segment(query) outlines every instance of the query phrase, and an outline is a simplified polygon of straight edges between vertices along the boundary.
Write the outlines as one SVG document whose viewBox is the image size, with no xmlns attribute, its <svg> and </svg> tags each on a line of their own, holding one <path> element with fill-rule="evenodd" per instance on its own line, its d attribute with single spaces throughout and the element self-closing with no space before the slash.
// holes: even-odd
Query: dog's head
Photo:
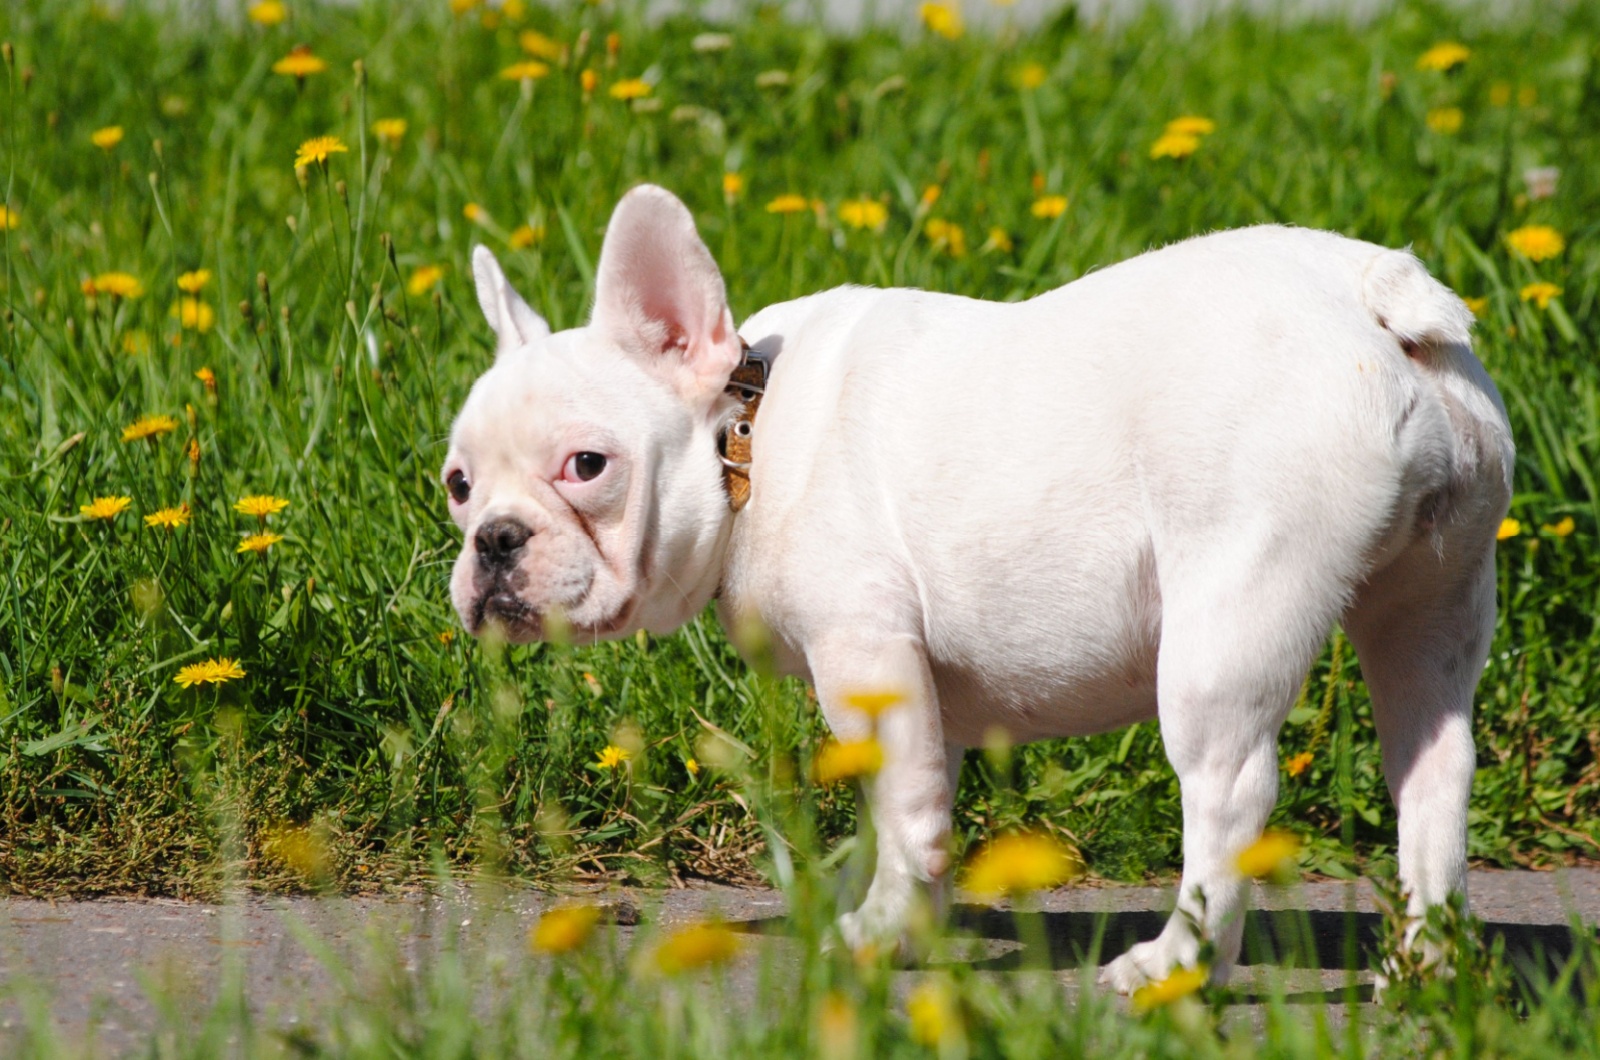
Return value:
<svg viewBox="0 0 1600 1060">
<path fill-rule="evenodd" d="M 475 384 L 453 427 L 450 449 L 442 471 L 450 512 L 466 538 L 452 575 L 452 599 L 465 625 L 475 635 L 495 626 L 512 642 L 536 640 L 565 629 L 584 641 L 675 628 L 702 609 L 718 585 L 729 520 L 716 434 L 731 405 L 723 390 L 742 353 L 720 273 L 683 203 L 662 188 L 641 185 L 622 198 L 610 221 L 597 268 L 594 310 L 588 325 L 555 333 L 510 286 L 495 257 L 482 245 L 474 249 L 473 268 L 480 305 L 498 339 L 495 363 Z"/>
</svg>

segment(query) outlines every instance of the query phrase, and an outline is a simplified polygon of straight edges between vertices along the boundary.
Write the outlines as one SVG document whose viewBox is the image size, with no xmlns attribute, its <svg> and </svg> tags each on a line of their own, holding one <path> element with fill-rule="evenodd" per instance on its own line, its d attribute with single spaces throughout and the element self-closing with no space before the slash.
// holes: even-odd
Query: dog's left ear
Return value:
<svg viewBox="0 0 1600 1060">
<path fill-rule="evenodd" d="M 608 226 L 597 269 L 595 306 L 590 324 L 669 379 L 685 398 L 697 404 L 709 402 L 721 392 L 743 352 L 727 302 L 722 274 L 698 234 L 688 209 L 670 191 L 644 184 L 628 192 L 619 203 Z"/>
<path fill-rule="evenodd" d="M 497 335 L 497 358 L 509 351 L 529 345 L 551 335 L 549 325 L 511 286 L 493 253 L 480 243 L 474 247 L 472 255 L 473 272 L 479 304 L 488 322 Z"/>
</svg>

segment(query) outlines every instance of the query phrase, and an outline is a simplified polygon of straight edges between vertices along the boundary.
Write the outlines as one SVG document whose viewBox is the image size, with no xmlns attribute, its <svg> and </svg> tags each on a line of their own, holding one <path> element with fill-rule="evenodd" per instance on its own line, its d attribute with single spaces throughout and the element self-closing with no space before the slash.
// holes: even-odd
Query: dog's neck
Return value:
<svg viewBox="0 0 1600 1060">
<path fill-rule="evenodd" d="M 736 413 L 718 437 L 719 455 L 724 468 L 724 484 L 731 512 L 737 513 L 749 502 L 751 488 L 750 475 L 754 423 L 767 383 L 770 363 L 761 355 L 756 353 L 741 339 L 743 358 L 731 375 L 725 392 L 739 402 Z"/>
</svg>

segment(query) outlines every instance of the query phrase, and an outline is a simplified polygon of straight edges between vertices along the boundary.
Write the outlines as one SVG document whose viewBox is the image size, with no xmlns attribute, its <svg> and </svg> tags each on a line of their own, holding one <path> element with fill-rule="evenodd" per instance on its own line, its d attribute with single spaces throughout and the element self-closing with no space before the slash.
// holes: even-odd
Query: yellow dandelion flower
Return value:
<svg viewBox="0 0 1600 1060">
<path fill-rule="evenodd" d="M 1462 110 L 1457 107 L 1442 107 L 1429 110 L 1425 116 L 1425 121 L 1429 129 L 1442 135 L 1452 135 L 1459 132 L 1463 125 L 1464 117 Z"/>
<path fill-rule="evenodd" d="M 555 62 L 563 60 L 566 54 L 566 45 L 534 30 L 529 29 L 521 32 L 518 37 L 519 46 L 527 53 L 537 58 Z"/>
<path fill-rule="evenodd" d="M 1535 262 L 1540 262 L 1556 257 L 1564 251 L 1566 245 L 1563 237 L 1555 228 L 1545 225 L 1528 225 L 1517 228 L 1506 235 L 1506 242 L 1519 254 Z"/>
<path fill-rule="evenodd" d="M 528 81 L 542 79 L 550 73 L 550 68 L 546 63 L 536 60 L 526 60 L 504 68 L 500 73 L 500 77 L 505 80 Z"/>
<path fill-rule="evenodd" d="M 1520 291 L 1521 300 L 1525 302 L 1533 302 L 1541 309 L 1547 309 L 1551 299 L 1562 294 L 1562 288 L 1553 283 L 1545 281 L 1539 281 L 1524 286 Z"/>
<path fill-rule="evenodd" d="M 1418 58 L 1416 65 L 1418 70 L 1444 72 L 1464 63 L 1470 58 L 1471 50 L 1457 42 L 1447 41 L 1436 44 L 1428 49 Z"/>
<path fill-rule="evenodd" d="M 959 39 L 964 33 L 964 23 L 958 4 L 947 2 L 928 2 L 920 4 L 918 11 L 920 20 L 933 32 L 949 40 Z"/>
<path fill-rule="evenodd" d="M 1022 66 L 1017 73 L 1017 82 L 1022 89 L 1029 90 L 1037 89 L 1045 83 L 1048 77 L 1048 71 L 1041 63 L 1031 62 Z"/>
<path fill-rule="evenodd" d="M 451 645 L 456 637 L 453 630 L 444 630 L 436 634 L 436 638 L 441 645 L 447 647 Z"/>
<path fill-rule="evenodd" d="M 659 944 L 654 953 L 654 962 L 658 970 L 664 974 L 673 975 L 699 968 L 723 964 L 736 955 L 739 947 L 739 936 L 726 926 L 715 922 L 699 922 L 675 931 Z"/>
<path fill-rule="evenodd" d="M 809 209 L 809 201 L 802 195 L 787 193 L 778 196 L 769 202 L 766 207 L 767 213 L 782 214 L 788 214 L 804 212 Z"/>
<path fill-rule="evenodd" d="M 930 184 L 923 189 L 919 200 L 922 208 L 931 209 L 938 202 L 942 195 L 942 187 L 938 184 Z"/>
<path fill-rule="evenodd" d="M 391 147 L 398 145 L 408 130 L 408 121 L 403 118 L 385 118 L 376 120 L 373 124 L 372 131 L 380 142 Z"/>
<path fill-rule="evenodd" d="M 985 243 L 981 249 L 983 252 L 994 251 L 1002 253 L 1011 253 L 1014 249 L 1014 243 L 1010 235 L 1004 228 L 996 226 L 990 229 Z"/>
<path fill-rule="evenodd" d="M 1152 160 L 1163 158 L 1181 159 L 1192 155 L 1200 146 L 1201 140 L 1198 135 L 1191 133 L 1183 133 L 1165 132 L 1150 147 L 1149 155 Z"/>
<path fill-rule="evenodd" d="M 951 257 L 959 258 L 964 256 L 966 252 L 965 234 L 961 226 L 940 218 L 932 218 L 925 223 L 924 230 L 935 250 L 948 252 Z"/>
<path fill-rule="evenodd" d="M 487 211 L 480 205 L 474 202 L 469 202 L 463 206 L 462 214 L 464 218 L 470 222 L 481 224 L 487 222 L 489 218 Z"/>
<path fill-rule="evenodd" d="M 245 672 L 233 658 L 220 657 L 184 666 L 175 675 L 174 682 L 186 689 L 199 684 L 219 684 L 246 676 Z"/>
<path fill-rule="evenodd" d="M 543 240 L 545 232 L 543 226 L 536 226 L 529 224 L 523 224 L 511 232 L 508 238 L 508 244 L 514 249 L 525 249 L 535 245 Z"/>
<path fill-rule="evenodd" d="M 859 1055 L 859 1021 L 855 1006 L 847 996 L 838 990 L 833 990 L 824 996 L 818 1007 L 815 1017 L 817 1056 L 848 1058 Z"/>
<path fill-rule="evenodd" d="M 181 329 L 193 330 L 203 333 L 208 331 L 213 327 L 215 320 L 215 311 L 210 305 L 197 298 L 180 298 L 172 307 L 170 315 L 179 320 Z"/>
<path fill-rule="evenodd" d="M 617 746 L 608 744 L 597 756 L 596 764 L 599 768 L 609 770 L 614 769 L 630 759 L 633 755 L 627 750 Z"/>
<path fill-rule="evenodd" d="M 80 514 L 88 519 L 105 520 L 112 520 L 131 505 L 131 497 L 125 496 L 106 496 L 96 498 L 89 504 L 80 506 Z"/>
<path fill-rule="evenodd" d="M 1296 857 L 1300 847 L 1300 841 L 1293 834 L 1269 830 L 1238 853 L 1234 864 L 1241 875 L 1259 879 L 1280 879 L 1293 876 L 1297 868 Z"/>
<path fill-rule="evenodd" d="M 700 774 L 701 767 L 695 758 L 689 757 L 684 760 L 684 765 L 686 770 L 691 777 L 696 777 Z"/>
<path fill-rule="evenodd" d="M 453 14 L 460 15 L 466 13 L 477 6 L 482 0 L 449 0 L 449 5 Z"/>
<path fill-rule="evenodd" d="M 822 785 L 852 778 L 873 775 L 881 769 L 883 762 L 883 749 L 876 739 L 854 740 L 856 741 L 827 741 L 818 751 L 813 761 L 813 774 L 816 781 Z"/>
<path fill-rule="evenodd" d="M 123 429 L 120 441 L 126 442 L 150 439 L 175 431 L 179 423 L 174 417 L 167 415 L 147 415 L 141 417 Z"/>
<path fill-rule="evenodd" d="M 297 168 L 314 163 L 324 165 L 332 154 L 348 152 L 348 148 L 341 139 L 335 136 L 318 136 L 305 141 L 299 147 L 293 164 Z"/>
<path fill-rule="evenodd" d="M 283 536 L 275 533 L 263 532 L 243 537 L 236 549 L 236 553 L 240 554 L 248 552 L 259 554 L 264 554 L 274 545 L 284 540 Z"/>
<path fill-rule="evenodd" d="M 208 392 L 216 392 L 217 382 L 214 371 L 208 366 L 203 366 L 194 373 L 196 378 L 202 382 Z"/>
<path fill-rule="evenodd" d="M 1541 524 L 1541 531 L 1551 536 L 1558 537 L 1565 537 L 1571 535 L 1575 529 L 1575 521 L 1569 514 L 1554 524 Z"/>
<path fill-rule="evenodd" d="M 580 75 L 580 86 L 584 95 L 587 96 L 592 94 L 598 86 L 599 78 L 597 72 L 589 68 L 585 68 Z"/>
<path fill-rule="evenodd" d="M 844 693 L 843 698 L 847 705 L 871 718 L 875 719 L 887 711 L 905 702 L 908 697 L 904 690 L 889 688 L 861 689 Z"/>
<path fill-rule="evenodd" d="M 1029 209 L 1034 218 L 1051 219 L 1059 217 L 1065 212 L 1069 204 L 1068 197 L 1061 195 L 1046 195 L 1037 199 Z"/>
<path fill-rule="evenodd" d="M 958 1003 L 950 986 L 943 978 L 925 980 L 912 990 L 907 999 L 907 1013 L 910 1035 L 919 1044 L 937 1049 L 947 1044 L 956 1044 L 963 1034 Z"/>
<path fill-rule="evenodd" d="M 444 276 L 444 268 L 438 264 L 421 265 L 414 270 L 407 282 L 407 293 L 413 297 L 418 297 L 433 289 L 441 282 Z"/>
<path fill-rule="evenodd" d="M 259 0 L 247 7 L 247 15 L 251 21 L 264 26 L 273 26 L 284 22 L 288 16 L 287 6 L 280 0 Z"/>
<path fill-rule="evenodd" d="M 97 129 L 90 134 L 91 143 L 100 149 L 108 151 L 117 146 L 124 139 L 124 128 L 118 124 Z"/>
<path fill-rule="evenodd" d="M 127 272 L 114 271 L 97 275 L 83 282 L 82 287 L 83 293 L 91 297 L 100 294 L 108 294 L 118 298 L 133 299 L 141 297 L 144 292 L 141 281 Z"/>
<path fill-rule="evenodd" d="M 8 230 L 15 229 L 20 225 L 20 213 L 5 206 L 0 206 L 0 227 Z"/>
<path fill-rule="evenodd" d="M 978 896 L 992 899 L 1007 894 L 1018 894 L 1054 888 L 1083 874 L 1085 868 L 1081 857 L 1069 847 L 1046 835 L 1035 833 L 1021 833 L 998 837 L 986 844 L 969 862 L 964 886 Z"/>
<path fill-rule="evenodd" d="M 549 954 L 567 953 L 579 948 L 587 941 L 600 919 L 601 912 L 598 907 L 591 905 L 575 905 L 546 911 L 530 931 L 529 940 L 530 948 L 535 952 Z"/>
<path fill-rule="evenodd" d="M 1203 116 L 1185 115 L 1171 120 L 1165 125 L 1164 133 L 1171 134 L 1198 136 L 1209 135 L 1215 131 L 1216 126 L 1214 121 Z"/>
<path fill-rule="evenodd" d="M 738 172 L 725 172 L 722 177 L 722 188 L 724 196 L 730 202 L 735 199 L 743 192 L 745 185 L 745 178 Z"/>
<path fill-rule="evenodd" d="M 616 82 L 609 87 L 608 94 L 614 99 L 626 101 L 638 99 L 648 96 L 653 92 L 653 85 L 637 77 Z"/>
<path fill-rule="evenodd" d="M 212 277 L 211 271 L 207 269 L 198 269 L 182 273 L 176 280 L 176 284 L 181 291 L 190 294 L 198 294 L 210 281 Z"/>
<path fill-rule="evenodd" d="M 1487 315 L 1490 300 L 1484 296 L 1463 297 L 1463 302 L 1473 314 L 1475 318 L 1482 319 Z"/>
<path fill-rule="evenodd" d="M 888 215 L 887 207 L 880 201 L 864 198 L 842 202 L 839 206 L 838 215 L 842 223 L 856 229 L 864 229 L 881 230 L 886 223 Z"/>
<path fill-rule="evenodd" d="M 1497 531 L 1497 540 L 1502 541 L 1519 536 L 1522 532 L 1522 525 L 1519 520 L 1512 518 L 1504 518 Z"/>
<path fill-rule="evenodd" d="M 281 75 L 292 76 L 301 80 L 307 76 L 325 71 L 328 66 L 326 61 L 313 54 L 309 46 L 301 45 L 292 49 L 290 53 L 273 64 L 272 71 Z"/>
<path fill-rule="evenodd" d="M 270 495 L 251 495 L 242 498 L 233 505 L 233 509 L 238 513 L 263 519 L 280 512 L 289 506 L 289 500 Z"/>
<path fill-rule="evenodd" d="M 174 529 L 187 525 L 190 521 L 191 516 L 190 507 L 186 503 L 173 507 L 160 509 L 145 516 L 144 521 L 147 526 Z"/>
<path fill-rule="evenodd" d="M 1314 759 L 1311 752 L 1305 751 L 1290 757 L 1285 763 L 1285 769 L 1291 777 L 1298 777 L 1307 769 Z"/>
<path fill-rule="evenodd" d="M 1193 968 L 1181 968 L 1173 970 L 1165 979 L 1144 986 L 1135 991 L 1130 1000 L 1131 1007 L 1135 1012 L 1142 1013 L 1171 1004 L 1198 991 L 1207 981 L 1210 972 L 1205 966 Z"/>
</svg>

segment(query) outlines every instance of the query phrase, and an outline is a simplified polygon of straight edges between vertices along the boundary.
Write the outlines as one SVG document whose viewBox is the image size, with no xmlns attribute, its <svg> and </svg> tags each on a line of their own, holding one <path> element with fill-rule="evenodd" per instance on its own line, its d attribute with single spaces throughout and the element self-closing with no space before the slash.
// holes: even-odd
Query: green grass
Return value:
<svg viewBox="0 0 1600 1060">
<path fill-rule="evenodd" d="M 215 894 L 228 879 L 261 889 L 374 889 L 428 877 L 432 867 L 553 882 L 585 875 L 648 882 L 686 876 L 831 881 L 826 851 L 855 825 L 852 795 L 803 782 L 822 726 L 802 686 L 763 679 L 738 663 L 708 615 L 670 639 L 490 652 L 455 631 L 445 585 L 457 543 L 436 478 L 452 414 L 492 349 L 465 268 L 472 242 L 494 246 L 524 295 L 559 328 L 584 320 L 605 219 L 620 194 L 641 179 L 663 183 L 687 200 L 726 274 L 735 314 L 841 282 L 913 285 L 999 299 L 1022 299 L 1158 244 L 1220 227 L 1278 220 L 1416 248 L 1438 276 L 1484 303 L 1478 349 L 1506 397 L 1520 450 L 1513 512 L 1523 531 L 1500 546 L 1501 619 L 1479 698 L 1471 854 L 1493 864 L 1545 864 L 1600 850 L 1600 653 L 1596 649 L 1600 336 L 1600 10 L 1580 3 L 1503 18 L 1412 3 L 1364 27 L 1232 16 L 1185 31 L 1157 13 L 1108 28 L 1064 14 L 1036 29 L 947 40 L 910 25 L 843 39 L 755 11 L 733 24 L 731 49 L 697 52 L 692 18 L 650 24 L 628 3 L 569 4 L 491 25 L 442 3 L 293 5 L 289 24 L 263 29 L 200 5 L 180 19 L 160 5 L 16 0 L 0 9 L 0 38 L 10 41 L 0 122 L 0 179 L 18 223 L 3 234 L 0 433 L 0 889 L 17 894 Z M 1178 793 L 1153 725 L 1099 738 L 1031 745 L 1000 766 L 975 754 L 961 786 L 960 841 L 1028 820 L 1071 838 L 1097 875 L 1128 880 L 1172 870 L 1179 853 Z M 1388 867 L 1394 828 L 1356 663 L 1336 642 L 1314 669 L 1281 746 L 1313 760 L 1284 786 L 1276 820 L 1305 838 L 1305 867 L 1333 875 Z M 1010 1024 L 1048 1043 L 1132 1054 L 1219 1050 L 1212 1023 L 1099 1022 L 1105 1004 L 963 981 L 978 1053 L 1012 1052 Z M 569 1052 L 608 1020 L 651 1043 L 663 1033 L 617 979 L 583 1009 L 572 978 L 537 987 L 548 1000 L 483 1028 L 483 1051 L 515 1052 L 527 1013 L 566 1014 Z M 1476 1016 L 1507 1052 L 1594 1027 L 1551 992 L 1531 1008 L 1552 1026 L 1520 1040 L 1504 1028 L 1530 1005 L 1484 987 L 1439 1027 L 1404 1030 L 1448 1050 Z M 680 1050 L 808 1049 L 809 1008 L 718 1031 L 685 1000 Z M 528 27 L 569 47 L 537 83 L 501 79 Z M 807 965 L 806 1006 L 841 982 L 871 1012 L 883 983 L 821 959 Z M 1151 160 L 1150 144 L 1181 113 L 1218 123 L 1191 158 Z M 235 548 L 259 523 L 231 506 L 254 492 L 291 502 L 265 522 L 284 539 L 259 556 Z M 1510 253 L 1504 235 L 1527 222 L 1554 225 L 1568 249 L 1539 265 Z M 209 331 L 179 330 L 177 276 L 208 268 Z M 173 682 L 184 664 L 235 658 L 245 677 L 190 690 Z M 1416 57 L 1441 38 L 1465 40 L 1474 54 L 1448 75 L 1416 69 Z M 140 279 L 141 298 L 84 297 L 83 280 L 116 269 Z M 301 142 L 325 134 L 350 146 L 298 179 L 291 163 Z M 839 204 L 866 196 L 888 208 L 881 232 L 841 225 Z M 299 42 L 330 63 L 300 84 L 270 67 Z M 1562 169 L 1555 197 L 1529 202 L 1521 174 L 1540 163 Z M 125 444 L 122 428 L 150 413 L 174 417 L 172 433 Z M 141 515 L 186 502 L 193 521 L 174 531 L 145 528 Z M 79 507 L 107 494 L 133 498 L 111 522 L 81 519 Z M 634 104 L 610 98 L 609 85 L 642 74 L 655 89 Z M 929 238 L 930 219 L 961 226 L 966 254 Z M 594 764 L 613 740 L 640 748 L 624 769 Z M 1536 279 L 1564 289 L 1544 310 L 1518 297 Z M 1428 112 L 1460 107 L 1459 133 L 1430 132 Z M 445 1055 L 426 1024 L 397 1046 Z M 884 1016 L 883 1049 L 908 1047 L 903 1020 Z M 398 145 L 374 138 L 373 120 L 406 119 Z M 786 192 L 818 204 L 795 215 L 765 209 Z M 438 287 L 407 291 L 418 268 L 444 266 Z M 1060 217 L 1033 215 L 1041 194 L 1068 196 Z M 111 124 L 126 132 L 109 150 L 89 138 Z M 1045 72 L 1036 89 L 1018 86 L 1028 63 Z"/>
<path fill-rule="evenodd" d="M 738 664 L 708 617 L 677 637 L 577 649 L 531 647 L 493 661 L 455 629 L 444 586 L 457 541 L 435 479 L 452 413 L 490 352 L 464 263 L 472 242 L 488 241 L 533 303 L 559 328 L 584 319 L 603 224 L 622 190 L 648 178 L 684 196 L 725 270 L 736 313 L 843 281 L 917 285 L 1001 299 L 1023 298 L 1163 242 L 1223 226 L 1280 220 L 1416 248 L 1439 275 L 1485 304 L 1479 348 L 1509 403 L 1521 452 L 1513 511 L 1524 533 L 1502 545 L 1502 618 L 1480 698 L 1472 854 L 1493 863 L 1539 863 L 1594 855 L 1600 766 L 1594 614 L 1600 371 L 1594 360 L 1600 20 L 1588 9 L 1500 20 L 1413 5 L 1364 29 L 1238 17 L 1184 32 L 1153 14 L 1115 28 L 1085 25 L 1068 13 L 1035 30 L 949 41 L 911 26 L 845 39 L 755 13 L 735 25 L 730 49 L 697 53 L 692 19 L 647 25 L 629 5 L 575 5 L 490 27 L 443 4 L 294 6 L 290 23 L 266 29 L 210 12 L 176 20 L 159 7 L 17 2 L 0 13 L 0 31 L 14 46 L 4 106 L 4 180 L 18 226 L 6 232 L 0 462 L 0 877 L 14 893 L 205 893 L 226 859 L 263 888 L 305 884 L 263 837 L 311 825 L 328 848 L 324 883 L 359 888 L 415 877 L 436 848 L 461 869 L 490 859 L 523 876 L 741 874 L 761 871 L 764 831 L 715 771 L 692 777 L 683 764 L 713 725 L 733 735 L 771 775 L 801 773 L 822 729 L 800 686 L 764 684 Z M 1125 879 L 1172 869 L 1178 853 L 1178 793 L 1151 724 L 1104 737 L 1030 746 L 1016 758 L 1013 798 L 975 757 L 957 814 L 963 838 L 1031 818 L 1074 838 L 1098 874 Z M 1324 655 L 1283 737 L 1284 756 L 1311 751 L 1311 768 L 1286 782 L 1278 820 L 1307 836 L 1309 866 L 1335 874 L 1388 859 L 1394 829 L 1354 658 L 1343 650 Z M 546 78 L 524 84 L 501 78 L 528 26 L 569 45 Z M 1187 160 L 1148 157 L 1166 121 L 1182 113 L 1211 116 L 1218 127 Z M 235 552 L 255 521 L 230 505 L 258 491 L 290 500 L 268 524 L 285 539 L 261 556 Z M 198 267 L 214 273 L 200 297 L 216 316 L 206 333 L 178 329 L 176 277 Z M 1569 248 L 1537 266 L 1509 252 L 1505 232 L 1530 221 L 1557 227 Z M 172 681 L 180 666 L 218 656 L 238 659 L 245 678 L 186 691 Z M 618 726 L 634 727 L 650 752 L 619 773 L 591 765 Z M 1428 44 L 1459 36 L 1474 55 L 1448 75 L 1415 68 Z M 849 794 L 809 793 L 823 835 L 851 830 Z M 110 269 L 138 277 L 142 298 L 84 297 L 82 281 Z M 295 176 L 296 148 L 313 135 L 338 135 L 351 149 Z M 887 205 L 881 232 L 841 225 L 839 204 L 863 196 Z M 270 68 L 298 42 L 330 64 L 301 83 Z M 1521 173 L 1535 163 L 1562 168 L 1555 197 L 1528 202 Z M 109 522 L 83 520 L 78 508 L 100 495 L 131 496 L 131 509 Z M 175 417 L 176 431 L 123 443 L 121 429 L 147 413 Z M 193 521 L 177 531 L 146 529 L 140 515 L 185 502 Z M 927 235 L 929 219 L 959 224 L 968 250 L 959 258 Z M 640 74 L 656 87 L 635 104 L 610 98 L 609 85 Z M 1458 135 L 1431 133 L 1425 114 L 1448 105 L 1464 112 Z M 1517 295 L 1535 278 L 1564 291 L 1543 311 Z M 398 145 L 378 142 L 371 123 L 396 116 L 410 126 Z M 765 204 L 794 191 L 816 209 L 776 215 Z M 1041 193 L 1069 197 L 1061 217 L 1033 216 Z M 407 291 L 423 265 L 444 266 L 437 288 Z M 222 796 L 240 825 L 225 839 L 211 807 Z M 115 123 L 126 138 L 104 151 L 89 135 Z M 1027 63 L 1044 71 L 1038 88 L 1018 87 Z M 520 250 L 506 243 L 525 224 L 538 238 Z M 742 174 L 743 191 L 725 197 L 723 173 Z M 1571 537 L 1542 531 L 1571 515 Z"/>
</svg>

